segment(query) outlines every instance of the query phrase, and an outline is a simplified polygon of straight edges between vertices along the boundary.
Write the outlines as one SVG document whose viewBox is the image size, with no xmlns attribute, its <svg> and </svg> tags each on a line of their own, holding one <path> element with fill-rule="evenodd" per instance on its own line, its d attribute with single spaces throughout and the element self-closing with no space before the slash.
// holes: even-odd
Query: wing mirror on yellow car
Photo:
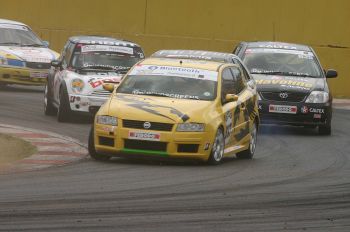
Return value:
<svg viewBox="0 0 350 232">
<path fill-rule="evenodd" d="M 115 88 L 120 84 L 118 83 L 107 83 L 109 82 L 103 84 L 103 89 L 110 92 L 113 92 Z"/>
<path fill-rule="evenodd" d="M 234 94 L 226 94 L 225 99 L 226 102 L 233 102 L 238 100 L 238 96 Z"/>
</svg>

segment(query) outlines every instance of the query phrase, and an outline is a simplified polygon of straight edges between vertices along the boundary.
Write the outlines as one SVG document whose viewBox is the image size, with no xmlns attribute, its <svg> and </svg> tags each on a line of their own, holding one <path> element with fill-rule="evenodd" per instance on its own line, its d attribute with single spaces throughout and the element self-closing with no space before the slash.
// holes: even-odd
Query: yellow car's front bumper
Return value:
<svg viewBox="0 0 350 232">
<path fill-rule="evenodd" d="M 9 67 L 5 67 L 1 66 L 0 69 L 0 83 L 11 84 L 33 85 L 43 85 L 46 83 L 48 74 L 48 70 L 46 69 L 33 69 L 27 68 Z"/>
<path fill-rule="evenodd" d="M 174 127 L 172 131 L 150 131 L 146 130 L 117 127 L 95 124 L 95 132 L 94 134 L 95 148 L 98 153 L 117 156 L 139 155 L 143 156 L 146 155 L 186 159 L 195 159 L 204 161 L 208 160 L 214 137 L 208 132 L 176 132 Z M 159 135 L 158 141 L 130 139 L 130 133 L 137 132 L 148 134 L 149 133 Z"/>
</svg>

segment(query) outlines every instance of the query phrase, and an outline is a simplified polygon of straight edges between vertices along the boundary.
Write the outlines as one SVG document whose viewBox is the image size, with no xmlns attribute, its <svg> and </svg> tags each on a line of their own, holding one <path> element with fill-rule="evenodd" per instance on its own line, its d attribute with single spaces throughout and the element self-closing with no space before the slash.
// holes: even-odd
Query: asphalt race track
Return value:
<svg viewBox="0 0 350 232">
<path fill-rule="evenodd" d="M 316 130 L 290 127 L 264 126 L 260 128 L 257 152 L 253 160 L 237 160 L 233 158 L 227 159 L 221 166 L 210 166 L 194 163 L 185 163 L 116 159 L 106 163 L 96 162 L 89 159 L 70 165 L 34 172 L 5 175 L 0 175 L 0 231 L 170 231 L 338 231 L 350 231 L 350 111 L 336 110 L 334 113 L 333 136 L 317 136 Z M 80 120 L 74 123 L 58 123 L 55 117 L 45 116 L 43 112 L 43 95 L 42 88 L 34 87 L 0 87 L 0 123 L 23 126 L 35 129 L 45 130 L 73 137 L 87 144 L 90 119 Z"/>
</svg>

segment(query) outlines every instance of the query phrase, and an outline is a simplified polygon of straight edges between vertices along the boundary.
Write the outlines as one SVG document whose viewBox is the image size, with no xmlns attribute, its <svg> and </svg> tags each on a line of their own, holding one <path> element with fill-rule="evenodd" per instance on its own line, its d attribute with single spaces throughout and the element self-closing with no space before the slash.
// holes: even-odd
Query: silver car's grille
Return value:
<svg viewBox="0 0 350 232">
<path fill-rule="evenodd" d="M 93 91 L 91 94 L 92 96 L 105 97 L 109 97 L 111 93 L 111 92 L 104 90 L 95 90 L 97 91 Z"/>
</svg>

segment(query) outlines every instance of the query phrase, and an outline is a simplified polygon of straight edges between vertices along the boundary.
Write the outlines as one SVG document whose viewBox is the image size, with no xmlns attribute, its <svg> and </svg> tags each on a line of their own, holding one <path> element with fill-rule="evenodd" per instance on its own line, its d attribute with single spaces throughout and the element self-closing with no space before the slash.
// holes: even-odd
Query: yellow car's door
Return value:
<svg viewBox="0 0 350 232">
<path fill-rule="evenodd" d="M 233 76 L 234 88 L 233 93 L 238 96 L 237 105 L 235 112 L 235 117 L 236 125 L 235 130 L 233 135 L 234 139 L 237 144 L 241 144 L 243 139 L 248 135 L 250 131 L 249 122 L 249 115 L 250 99 L 252 96 L 251 92 L 248 89 L 247 84 L 245 80 L 243 72 L 237 67 L 230 67 L 230 71 L 231 71 Z"/>
<path fill-rule="evenodd" d="M 221 99 L 223 112 L 224 116 L 224 120 L 225 134 L 224 133 L 225 141 L 225 153 L 229 153 L 235 149 L 234 147 L 237 143 L 235 136 L 236 131 L 240 128 L 243 122 L 243 118 L 241 116 L 241 107 L 236 95 L 236 99 L 227 100 L 226 97 L 229 95 L 235 95 L 234 82 L 234 77 L 230 67 L 226 67 L 222 72 L 221 77 Z"/>
</svg>

